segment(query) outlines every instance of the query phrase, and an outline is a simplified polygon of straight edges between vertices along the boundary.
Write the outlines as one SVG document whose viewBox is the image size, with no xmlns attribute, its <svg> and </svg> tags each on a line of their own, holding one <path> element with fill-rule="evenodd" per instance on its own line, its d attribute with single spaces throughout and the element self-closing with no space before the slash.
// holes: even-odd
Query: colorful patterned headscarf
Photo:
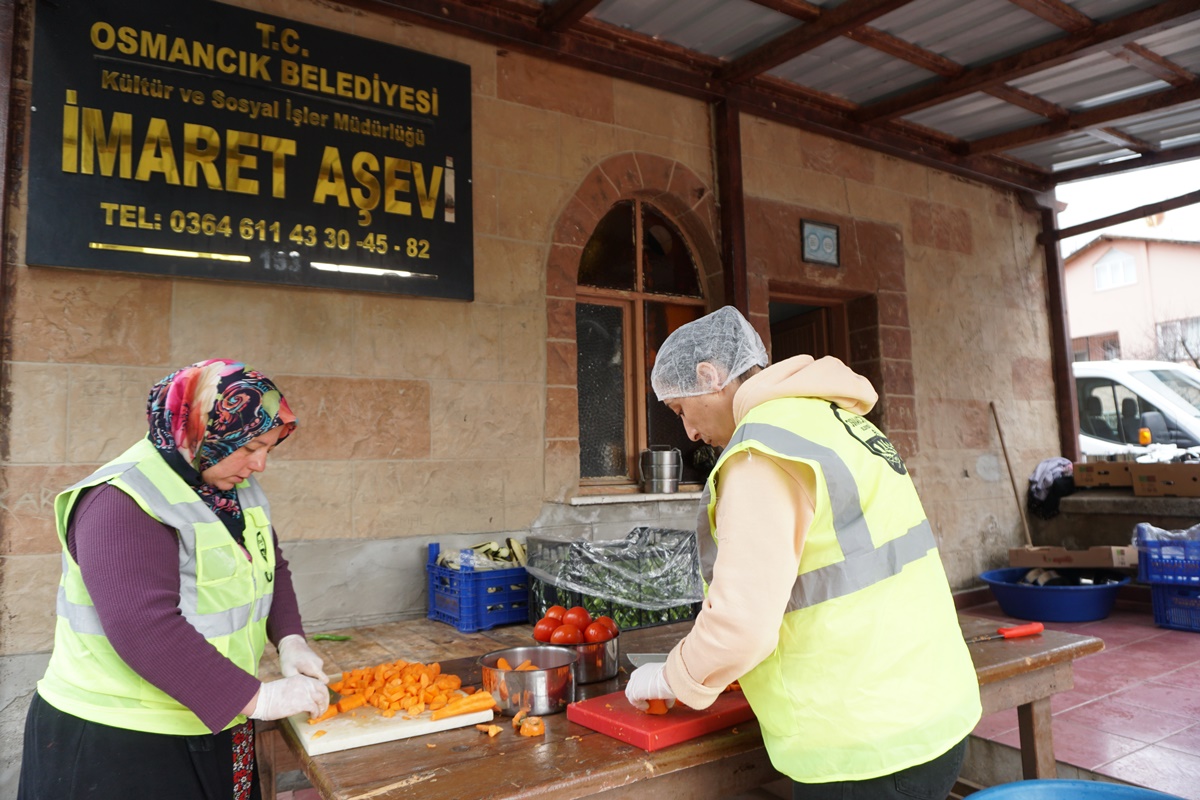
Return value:
<svg viewBox="0 0 1200 800">
<path fill-rule="evenodd" d="M 295 427 L 298 421 L 283 396 L 269 378 L 241 363 L 222 359 L 210 359 L 183 368 L 160 380 L 149 392 L 148 415 L 151 442 L 168 463 L 197 493 L 234 534 L 240 537 L 244 524 L 236 489 L 224 491 L 203 482 L 201 473 L 257 437 L 282 425 L 281 443 Z"/>
</svg>

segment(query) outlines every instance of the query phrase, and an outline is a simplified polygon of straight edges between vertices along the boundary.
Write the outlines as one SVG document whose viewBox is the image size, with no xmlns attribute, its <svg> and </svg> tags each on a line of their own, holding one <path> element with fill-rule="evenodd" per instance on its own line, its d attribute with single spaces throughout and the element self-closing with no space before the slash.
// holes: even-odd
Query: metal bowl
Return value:
<svg viewBox="0 0 1200 800">
<path fill-rule="evenodd" d="M 619 668 L 619 632 L 618 635 L 603 642 L 576 644 L 561 644 L 553 646 L 575 651 L 578 658 L 574 665 L 575 683 L 580 684 L 591 684 L 611 679 L 617 675 Z"/>
<path fill-rule="evenodd" d="M 551 646 L 534 646 L 509 648 L 488 653 L 477 659 L 481 668 L 483 690 L 490 692 L 498 703 L 498 710 L 505 715 L 512 716 L 522 709 L 533 715 L 543 715 L 561 712 L 575 699 L 575 679 L 574 666 L 579 656 L 569 647 Z M 528 659 L 539 668 L 530 670 L 501 670 L 496 667 L 501 656 L 514 667 Z"/>
<path fill-rule="evenodd" d="M 575 645 L 559 645 L 576 650 L 578 658 L 574 667 L 576 683 L 589 684 L 607 680 L 616 676 L 619 668 L 619 634 L 608 641 Z"/>
</svg>

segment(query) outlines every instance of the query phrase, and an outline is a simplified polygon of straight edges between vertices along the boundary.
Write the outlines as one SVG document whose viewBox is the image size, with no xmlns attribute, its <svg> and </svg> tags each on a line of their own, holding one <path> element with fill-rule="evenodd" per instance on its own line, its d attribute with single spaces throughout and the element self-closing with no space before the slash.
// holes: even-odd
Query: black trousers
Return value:
<svg viewBox="0 0 1200 800">
<path fill-rule="evenodd" d="M 793 800 L 946 800 L 958 777 L 966 752 L 968 739 L 964 739 L 944 754 L 924 764 L 915 766 L 890 775 L 868 780 L 815 784 L 793 783 Z"/>
<path fill-rule="evenodd" d="M 60 711 L 35 694 L 27 716 L 22 761 L 17 800 L 230 800 L 233 795 L 233 753 L 232 730 L 201 736 L 175 736 L 132 731 L 90 722 Z M 251 797 L 260 800 L 257 771 L 255 767 Z"/>
</svg>

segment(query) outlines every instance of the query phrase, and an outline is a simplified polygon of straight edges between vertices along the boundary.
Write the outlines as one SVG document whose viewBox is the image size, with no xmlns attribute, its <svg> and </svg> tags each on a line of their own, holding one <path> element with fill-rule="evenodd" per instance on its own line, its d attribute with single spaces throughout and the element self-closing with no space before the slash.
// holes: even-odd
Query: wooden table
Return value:
<svg viewBox="0 0 1200 800">
<path fill-rule="evenodd" d="M 1073 688 L 1073 659 L 1101 651 L 1105 644 L 1098 638 L 1050 630 L 1036 636 L 976 643 L 968 646 L 977 671 L 984 715 L 1011 708 L 1017 707 L 1023 775 L 1025 779 L 1057 777 L 1054 755 L 1051 724 L 1051 694 Z M 959 621 L 965 637 L 994 632 L 1003 622 L 959 613 Z"/>
<path fill-rule="evenodd" d="M 258 747 L 265 799 L 274 798 L 274 774 L 297 764 L 323 798 L 342 800 L 447 800 L 478 797 L 527 798 L 575 798 L 592 795 L 605 800 L 640 797 L 722 798 L 742 793 L 782 778 L 770 765 L 756 721 L 651 753 L 569 722 L 564 714 L 546 716 L 546 736 L 535 738 L 516 737 L 508 730 L 493 739 L 470 727 L 314 757 L 307 756 L 286 724 L 262 728 Z M 1017 706 L 1025 778 L 1055 776 L 1049 703 L 1052 693 L 1072 688 L 1071 660 L 1103 648 L 1100 639 L 1053 631 L 1023 640 L 995 641 L 969 645 L 979 675 L 984 714 Z M 348 642 L 314 642 L 330 673 L 396 659 L 442 662 L 443 670 L 462 676 L 467 683 L 479 683 L 478 654 L 530 642 L 530 626 L 522 625 L 465 635 L 444 624 L 424 619 L 339 631 L 352 637 Z M 621 652 L 665 652 L 691 628 L 690 622 L 622 633 Z M 621 673 L 611 681 L 579 687 L 578 700 L 620 690 L 632 668 L 623 655 Z M 960 614 L 964 636 L 993 631 L 1000 622 Z"/>
</svg>

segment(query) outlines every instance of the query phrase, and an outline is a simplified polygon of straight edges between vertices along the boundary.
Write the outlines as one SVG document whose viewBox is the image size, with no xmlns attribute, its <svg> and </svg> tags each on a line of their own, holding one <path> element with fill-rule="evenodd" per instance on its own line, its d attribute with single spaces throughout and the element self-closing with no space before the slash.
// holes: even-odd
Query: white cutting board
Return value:
<svg viewBox="0 0 1200 800">
<path fill-rule="evenodd" d="M 461 727 L 493 721 L 494 712 L 490 710 L 448 717 L 434 721 L 429 710 L 411 719 L 405 719 L 403 713 L 398 711 L 392 718 L 383 717 L 374 707 L 363 706 L 315 724 L 308 724 L 308 713 L 297 714 L 287 719 L 309 757 Z M 322 730 L 326 732 L 320 736 L 315 735 Z"/>
</svg>

